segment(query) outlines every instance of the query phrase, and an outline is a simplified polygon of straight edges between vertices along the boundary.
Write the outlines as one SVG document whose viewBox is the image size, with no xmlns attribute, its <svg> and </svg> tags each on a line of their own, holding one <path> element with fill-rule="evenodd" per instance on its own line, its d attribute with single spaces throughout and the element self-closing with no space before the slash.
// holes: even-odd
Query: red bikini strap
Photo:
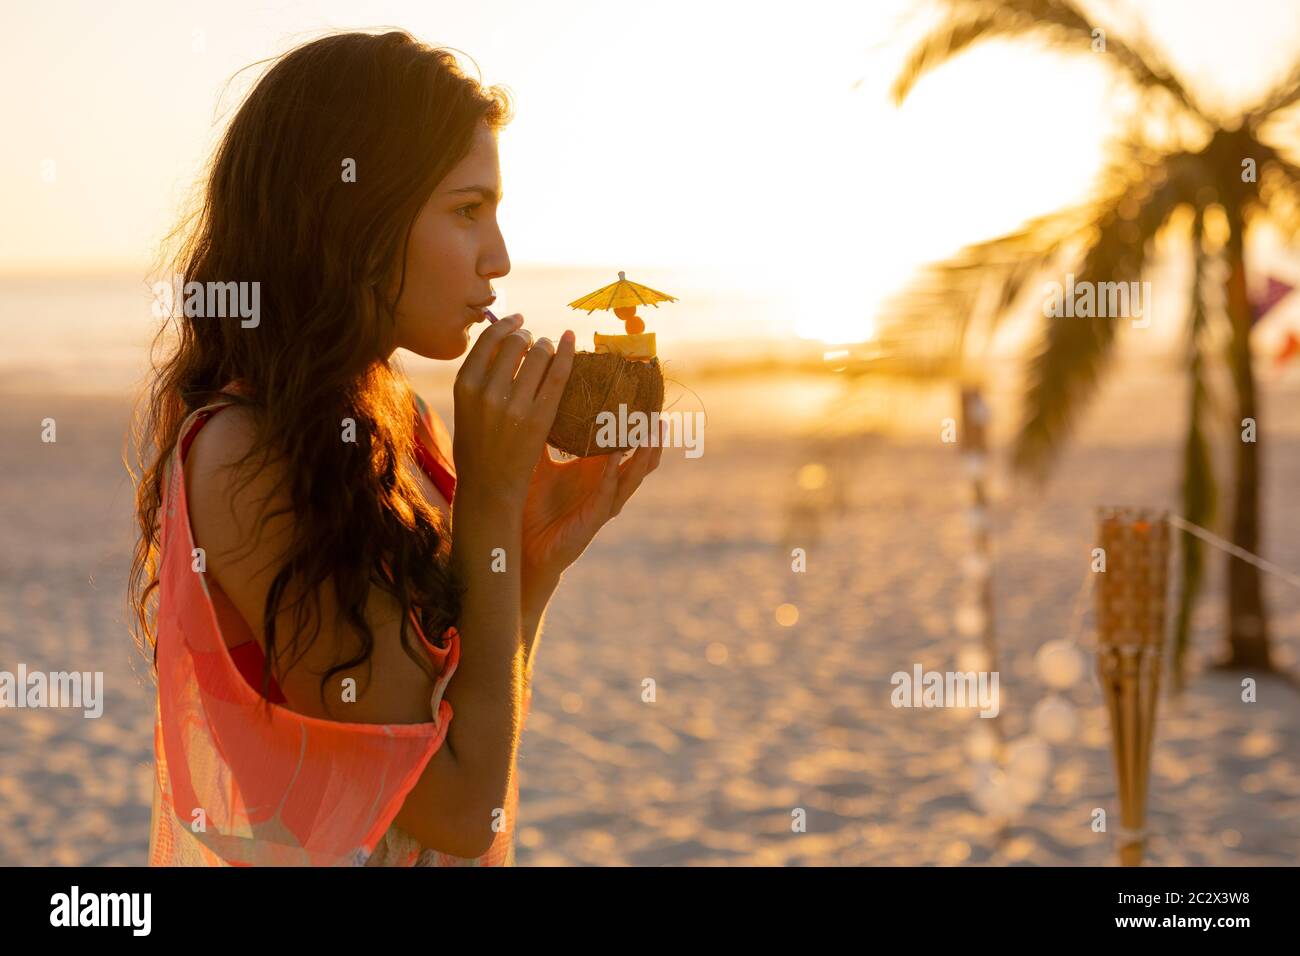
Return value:
<svg viewBox="0 0 1300 956">
<path fill-rule="evenodd" d="M 231 403 L 226 403 L 214 408 L 209 409 L 203 412 L 196 417 L 187 434 L 181 437 L 181 459 L 183 463 L 190 446 L 204 423 Z"/>
<path fill-rule="evenodd" d="M 442 463 L 433 455 L 420 438 L 417 431 L 416 440 L 416 454 L 420 466 L 450 505 L 453 498 L 456 484 L 456 477 L 448 471 Z"/>
</svg>

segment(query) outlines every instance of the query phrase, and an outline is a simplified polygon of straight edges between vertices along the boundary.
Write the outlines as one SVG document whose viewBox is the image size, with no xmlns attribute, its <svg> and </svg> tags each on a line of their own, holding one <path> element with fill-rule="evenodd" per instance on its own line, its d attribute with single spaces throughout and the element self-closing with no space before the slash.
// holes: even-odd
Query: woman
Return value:
<svg viewBox="0 0 1300 956">
<path fill-rule="evenodd" d="M 574 332 L 535 342 L 514 315 L 484 329 L 455 377 L 455 442 L 391 363 L 396 347 L 444 361 L 460 358 L 510 262 L 495 212 L 501 195 L 496 134 L 509 120 L 509 99 L 463 75 L 451 54 L 394 32 L 333 34 L 280 57 L 243 102 L 214 156 L 202 206 L 188 222 L 175 270 L 187 289 L 256 290 L 239 308 L 195 308 L 186 297 L 169 356 L 156 370 L 136 426 L 143 460 L 136 498 L 141 529 L 130 586 L 142 650 L 151 650 L 159 681 L 151 864 L 470 865 L 512 863 L 517 786 L 515 760 L 543 613 L 563 573 L 658 463 L 661 446 L 563 463 L 552 462 L 545 443 L 574 354 Z"/>
</svg>

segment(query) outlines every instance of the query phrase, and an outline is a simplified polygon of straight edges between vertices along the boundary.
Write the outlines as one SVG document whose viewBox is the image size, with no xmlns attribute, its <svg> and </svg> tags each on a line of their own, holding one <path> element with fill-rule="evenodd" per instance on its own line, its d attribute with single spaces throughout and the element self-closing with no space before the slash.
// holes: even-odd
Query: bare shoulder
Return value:
<svg viewBox="0 0 1300 956">
<path fill-rule="evenodd" d="M 235 405 L 221 409 L 202 425 L 192 442 L 184 463 L 187 503 L 195 545 L 203 550 L 206 571 L 235 606 L 265 652 L 264 612 L 267 595 L 293 540 L 293 517 L 287 488 L 280 485 L 284 475 L 282 462 L 245 461 L 259 438 L 255 411 Z"/>
<path fill-rule="evenodd" d="M 231 405 L 215 411 L 199 429 L 190 446 L 184 463 L 187 490 L 196 482 L 206 483 L 221 479 L 224 472 L 246 455 L 257 438 L 257 419 L 253 409 L 238 405 Z"/>
<path fill-rule="evenodd" d="M 205 539 L 225 552 L 225 547 L 238 543 L 254 526 L 263 507 L 271 504 L 284 472 L 275 462 L 256 462 L 250 467 L 239 467 L 257 441 L 258 425 L 255 410 L 235 404 L 220 410 L 205 422 L 193 439 L 184 463 L 187 500 L 197 545 L 213 550 L 202 543 Z M 281 505 L 286 502 L 281 491 Z"/>
</svg>

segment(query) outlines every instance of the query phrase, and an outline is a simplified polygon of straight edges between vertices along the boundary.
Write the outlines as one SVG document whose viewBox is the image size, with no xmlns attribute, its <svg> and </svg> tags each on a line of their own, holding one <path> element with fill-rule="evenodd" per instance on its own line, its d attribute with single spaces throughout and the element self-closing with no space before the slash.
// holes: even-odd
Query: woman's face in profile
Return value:
<svg viewBox="0 0 1300 956">
<path fill-rule="evenodd" d="M 428 358 L 451 360 L 465 353 L 471 326 L 486 319 L 482 312 L 494 294 L 490 280 L 507 275 L 510 269 L 509 255 L 496 218 L 501 190 L 496 132 L 481 124 L 468 154 L 441 182 L 419 212 L 412 227 L 406 252 L 405 283 L 396 306 L 396 345 Z"/>
</svg>

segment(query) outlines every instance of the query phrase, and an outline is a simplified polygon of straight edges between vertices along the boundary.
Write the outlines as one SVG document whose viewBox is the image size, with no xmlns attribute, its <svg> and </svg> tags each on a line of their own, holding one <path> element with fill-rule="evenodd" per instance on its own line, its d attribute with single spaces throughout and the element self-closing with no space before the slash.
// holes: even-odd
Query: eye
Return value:
<svg viewBox="0 0 1300 956">
<path fill-rule="evenodd" d="M 478 209 L 482 204 L 477 202 L 459 208 L 455 211 L 457 215 L 463 215 L 467 219 L 473 220 L 473 216 L 464 215 L 468 211 Z"/>
</svg>

